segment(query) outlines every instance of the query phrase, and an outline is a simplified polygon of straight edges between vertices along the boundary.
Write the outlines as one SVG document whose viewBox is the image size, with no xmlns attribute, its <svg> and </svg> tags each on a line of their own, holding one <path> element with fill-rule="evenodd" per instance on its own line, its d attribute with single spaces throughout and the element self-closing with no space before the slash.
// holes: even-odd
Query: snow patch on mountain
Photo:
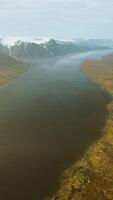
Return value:
<svg viewBox="0 0 113 200">
<path fill-rule="evenodd" d="M 0 40 L 2 44 L 9 47 L 10 48 L 12 46 L 16 45 L 20 45 L 22 42 L 27 43 L 33 43 L 37 44 L 41 45 L 39 44 L 44 44 L 50 41 L 52 39 L 50 38 L 46 38 L 30 37 L 13 37 L 5 36 L 7 37 L 2 37 Z M 63 39 L 56 39 L 56 41 L 55 39 L 56 43 L 61 44 L 67 43 L 67 44 L 71 42 L 71 43 L 75 41 Z"/>
</svg>

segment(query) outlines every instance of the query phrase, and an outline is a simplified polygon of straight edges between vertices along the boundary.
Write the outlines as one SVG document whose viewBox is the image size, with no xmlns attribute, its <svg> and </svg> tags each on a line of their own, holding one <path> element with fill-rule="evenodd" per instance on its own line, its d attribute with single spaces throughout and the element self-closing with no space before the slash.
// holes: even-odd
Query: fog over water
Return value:
<svg viewBox="0 0 113 200">
<path fill-rule="evenodd" d="M 35 64 L 19 78 L 11 83 L 7 86 L 0 89 L 0 198 L 3 200 L 36 200 L 43 200 L 47 196 L 56 190 L 58 181 L 61 173 L 75 161 L 79 159 L 87 149 L 89 145 L 93 143 L 101 134 L 101 128 L 103 127 L 107 113 L 106 105 L 111 101 L 110 96 L 88 77 L 81 68 L 83 61 L 89 58 L 97 59 L 111 51 L 104 51 L 87 53 L 82 53 L 61 58 L 48 60 L 39 65 Z"/>
</svg>

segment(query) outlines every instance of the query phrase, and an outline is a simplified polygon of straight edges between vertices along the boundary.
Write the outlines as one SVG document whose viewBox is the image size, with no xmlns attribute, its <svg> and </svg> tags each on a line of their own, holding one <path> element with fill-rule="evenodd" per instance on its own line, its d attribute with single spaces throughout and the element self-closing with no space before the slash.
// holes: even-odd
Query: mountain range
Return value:
<svg viewBox="0 0 113 200">
<path fill-rule="evenodd" d="M 113 46 L 113 42 L 112 40 L 100 39 L 93 39 L 85 40 L 81 39 L 63 40 L 48 39 L 28 38 L 19 37 L 17 38 L 1 38 L 0 41 L 0 52 L 2 52 L 6 54 L 8 54 L 13 57 L 21 60 L 25 60 L 30 59 L 30 60 L 46 58 L 58 56 L 61 56 L 74 53 L 84 52 L 106 48 L 112 48 Z"/>
</svg>

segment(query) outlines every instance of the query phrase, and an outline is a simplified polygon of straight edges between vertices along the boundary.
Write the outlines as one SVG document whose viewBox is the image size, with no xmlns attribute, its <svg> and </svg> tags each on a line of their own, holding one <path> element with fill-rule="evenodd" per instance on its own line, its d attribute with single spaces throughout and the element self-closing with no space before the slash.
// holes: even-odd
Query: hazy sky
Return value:
<svg viewBox="0 0 113 200">
<path fill-rule="evenodd" d="M 91 37 L 95 38 L 99 37 L 106 38 L 113 38 L 113 0 L 0 0 L 0 35 L 3 36 L 7 35 L 12 36 L 32 36 L 45 37 L 64 38 L 68 38 L 79 37 L 77 38 L 86 37 Z"/>
</svg>

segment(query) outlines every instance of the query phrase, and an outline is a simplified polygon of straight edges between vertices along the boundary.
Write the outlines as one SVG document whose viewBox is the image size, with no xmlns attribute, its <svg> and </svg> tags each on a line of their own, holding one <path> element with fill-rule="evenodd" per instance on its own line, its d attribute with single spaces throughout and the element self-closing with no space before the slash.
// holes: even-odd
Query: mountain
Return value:
<svg viewBox="0 0 113 200">
<path fill-rule="evenodd" d="M 41 58 L 48 57 L 49 55 L 49 54 L 46 49 L 45 49 L 43 45 L 34 43 L 24 42 L 18 41 L 13 45 L 15 46 L 11 46 L 10 49 L 10 55 L 17 58 L 22 59 L 27 58 L 31 58 L 33 59 L 37 57 Z"/>
<path fill-rule="evenodd" d="M 109 48 L 110 46 L 113 47 L 113 40 L 109 39 L 90 39 L 89 41 L 88 39 L 88 43 L 92 45 L 96 45 L 106 47 L 108 46 Z"/>
<path fill-rule="evenodd" d="M 64 55 L 76 52 L 80 51 L 79 50 L 79 46 L 78 46 L 73 42 L 69 41 L 71 42 L 62 42 L 57 40 L 57 41 L 53 39 L 52 39 L 46 43 L 45 44 L 46 49 L 51 55 L 56 56 Z"/>
<path fill-rule="evenodd" d="M 83 52 L 87 51 L 96 50 L 103 48 L 103 45 L 102 47 L 97 45 L 88 45 L 87 43 L 83 44 L 79 44 L 79 45 L 74 42 L 70 41 L 66 42 L 67 41 L 62 41 L 62 42 L 57 40 L 51 39 L 50 40 L 44 43 L 39 44 L 30 42 L 26 42 L 18 41 L 12 46 L 10 48 L 10 55 L 17 58 L 22 59 L 31 59 L 46 58 L 58 56 L 61 56 L 69 54 Z"/>
<path fill-rule="evenodd" d="M 14 45 L 10 47 L 11 56 L 17 57 L 20 58 L 37 58 L 35 57 L 44 58 L 56 56 L 60 56 L 80 51 L 79 48 L 75 43 L 71 42 L 63 42 L 57 41 L 53 39 L 50 39 L 50 40 L 44 43 L 39 44 L 31 42 L 25 42 L 17 41 Z"/>
<path fill-rule="evenodd" d="M 68 40 L 60 40 L 48 39 L 28 38 L 24 38 L 20 37 L 20 39 L 18 38 L 3 38 L 1 41 L 1 49 L 4 53 L 4 51 L 9 52 L 9 55 L 15 58 L 17 58 L 21 60 L 30 60 L 41 59 L 58 56 L 61 56 L 74 53 L 84 52 L 106 48 L 111 47 L 112 42 L 110 41 L 112 40 L 93 40 L 95 39 L 89 40 L 76 39 Z"/>
<path fill-rule="evenodd" d="M 113 47 L 113 40 L 111 39 L 86 39 L 88 40 L 81 39 L 77 38 L 79 39 L 76 38 L 72 40 L 75 41 L 78 45 L 82 46 L 81 45 L 85 46 L 83 45 L 87 46 L 86 45 L 90 47 L 94 46 L 107 47 Z"/>
</svg>

